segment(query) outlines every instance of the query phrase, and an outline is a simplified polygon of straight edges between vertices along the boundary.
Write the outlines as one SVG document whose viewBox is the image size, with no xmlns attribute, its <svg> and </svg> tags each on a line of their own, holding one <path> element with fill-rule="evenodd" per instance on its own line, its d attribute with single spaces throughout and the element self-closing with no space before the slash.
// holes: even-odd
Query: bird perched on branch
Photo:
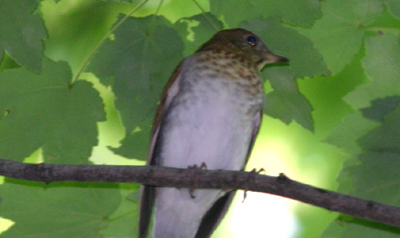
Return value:
<svg viewBox="0 0 400 238">
<path fill-rule="evenodd" d="M 150 150 L 147 164 L 160 166 L 182 168 L 204 164 L 208 169 L 243 170 L 248 159 L 260 126 L 264 97 L 263 85 L 259 72 L 265 65 L 280 62 L 288 62 L 288 59 L 271 53 L 261 39 L 251 32 L 240 28 L 234 29 L 219 31 L 194 54 L 184 59 L 175 70 L 166 86 L 158 109 L 154 123 Z M 155 201 L 155 217 L 153 231 L 153 238 L 202 238 L 210 236 L 225 214 L 236 191 L 226 191 L 214 189 L 196 189 L 196 190 L 143 186 L 140 204 L 139 237 L 144 238 L 147 234 Z"/>
</svg>

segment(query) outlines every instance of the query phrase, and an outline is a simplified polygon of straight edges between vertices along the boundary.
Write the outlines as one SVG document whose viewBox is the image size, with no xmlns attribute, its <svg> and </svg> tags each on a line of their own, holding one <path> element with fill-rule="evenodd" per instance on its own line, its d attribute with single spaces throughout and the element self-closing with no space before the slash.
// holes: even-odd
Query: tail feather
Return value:
<svg viewBox="0 0 400 238">
<path fill-rule="evenodd" d="M 140 207 L 140 211 L 138 230 L 138 237 L 141 238 L 146 238 L 148 231 L 151 218 L 152 214 L 153 207 L 155 200 L 155 193 L 156 188 L 152 186 L 142 186 L 141 188 Z"/>
</svg>

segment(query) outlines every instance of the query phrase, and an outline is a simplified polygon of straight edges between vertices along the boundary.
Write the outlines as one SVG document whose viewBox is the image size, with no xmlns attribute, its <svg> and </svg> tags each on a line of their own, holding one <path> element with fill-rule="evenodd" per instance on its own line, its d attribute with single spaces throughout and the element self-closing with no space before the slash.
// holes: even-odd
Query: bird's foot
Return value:
<svg viewBox="0 0 400 238">
<path fill-rule="evenodd" d="M 203 169 L 207 169 L 207 166 L 205 162 L 202 162 L 200 166 L 199 166 L 196 164 L 195 164 L 192 166 L 188 166 L 188 169 L 199 170 Z"/>
<path fill-rule="evenodd" d="M 253 169 L 249 172 L 251 173 L 262 174 L 260 173 L 265 172 L 267 171 L 263 168 L 256 170 L 256 168 Z"/>
<path fill-rule="evenodd" d="M 250 173 L 253 178 L 251 179 L 254 180 L 254 175 L 257 175 L 263 173 L 261 172 L 265 172 L 267 171 L 263 168 L 257 170 L 256 168 L 255 168 L 251 170 Z M 247 197 L 247 190 L 244 190 L 244 193 L 242 203 L 244 202 Z"/>
<path fill-rule="evenodd" d="M 188 170 L 193 171 L 194 171 L 194 175 L 193 173 L 195 183 L 196 183 L 197 177 L 196 171 L 204 169 L 207 169 L 207 166 L 205 162 L 202 162 L 200 166 L 199 166 L 196 164 L 195 164 L 192 166 L 188 166 Z M 189 190 L 189 194 L 192 199 L 194 199 L 195 198 L 194 193 L 193 195 L 195 189 L 194 188 L 190 188 Z"/>
</svg>

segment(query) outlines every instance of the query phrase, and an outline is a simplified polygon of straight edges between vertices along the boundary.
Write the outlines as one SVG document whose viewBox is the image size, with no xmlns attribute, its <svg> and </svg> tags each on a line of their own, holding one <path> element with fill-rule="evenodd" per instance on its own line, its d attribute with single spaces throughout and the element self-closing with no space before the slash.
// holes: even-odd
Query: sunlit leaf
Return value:
<svg viewBox="0 0 400 238">
<path fill-rule="evenodd" d="M 220 15 L 231 28 L 243 21 L 244 19 L 251 20 L 256 18 L 277 16 L 282 17 L 283 21 L 294 25 L 311 26 L 317 18 L 321 16 L 319 0 L 282 0 L 278 1 L 270 0 L 256 0 L 250 1 L 236 0 L 232 1 L 216 0 L 210 1 L 211 12 L 220 18 Z"/>
<path fill-rule="evenodd" d="M 310 38 L 314 42 L 315 46 L 322 54 L 325 62 L 334 75 L 335 74 L 341 71 L 343 67 L 352 61 L 355 55 L 359 52 L 362 45 L 365 33 L 362 26 L 368 25 L 382 13 L 384 9 L 380 0 L 327 0 L 322 9 L 323 13 L 323 17 L 315 23 L 311 29 L 299 29 L 302 33 Z"/>
<path fill-rule="evenodd" d="M 400 2 L 396 0 L 384 0 L 384 1 L 387 5 L 389 7 L 390 11 L 393 15 L 394 16 L 400 19 Z"/>
<path fill-rule="evenodd" d="M 370 131 L 359 140 L 363 152 L 356 158 L 352 158 L 353 161 L 357 159 L 357 163 L 350 164 L 346 164 L 342 172 L 347 178 L 347 183 L 343 184 L 344 189 L 340 188 L 339 192 L 347 192 L 354 196 L 360 197 L 397 206 L 400 205 L 399 193 L 400 189 L 400 184 L 396 182 L 400 179 L 398 171 L 400 164 L 400 107 L 397 100 L 397 106 L 393 109 L 393 100 L 378 100 L 372 104 L 376 105 L 378 101 L 381 104 L 387 103 L 386 109 L 390 108 L 393 110 L 383 110 L 376 108 L 370 108 L 368 115 L 374 110 L 374 117 L 383 117 L 381 125 Z M 397 237 L 400 232 L 400 228 L 392 227 L 359 219 L 352 219 L 348 222 L 339 220 L 331 224 L 325 233 L 325 237 L 352 237 L 356 234 L 363 237 Z M 351 183 L 351 190 L 347 189 Z"/>
<path fill-rule="evenodd" d="M 398 62 L 400 62 L 400 46 L 399 37 L 391 35 L 381 35 L 383 36 L 368 37 L 366 40 L 366 56 L 362 61 L 364 69 L 371 81 L 365 84 L 358 86 L 358 88 L 345 97 L 345 100 L 356 108 L 367 107 L 371 100 L 399 94 L 400 82 L 400 66 Z"/>
</svg>

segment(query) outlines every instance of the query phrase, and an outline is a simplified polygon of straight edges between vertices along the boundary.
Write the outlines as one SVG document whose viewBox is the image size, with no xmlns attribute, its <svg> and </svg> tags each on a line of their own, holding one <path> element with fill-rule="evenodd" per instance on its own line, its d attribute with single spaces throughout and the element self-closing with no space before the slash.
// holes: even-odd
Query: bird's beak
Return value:
<svg viewBox="0 0 400 238">
<path fill-rule="evenodd" d="M 281 56 L 276 55 L 270 52 L 263 52 L 263 55 L 265 64 L 269 64 L 281 62 L 289 62 L 289 59 Z"/>
</svg>

